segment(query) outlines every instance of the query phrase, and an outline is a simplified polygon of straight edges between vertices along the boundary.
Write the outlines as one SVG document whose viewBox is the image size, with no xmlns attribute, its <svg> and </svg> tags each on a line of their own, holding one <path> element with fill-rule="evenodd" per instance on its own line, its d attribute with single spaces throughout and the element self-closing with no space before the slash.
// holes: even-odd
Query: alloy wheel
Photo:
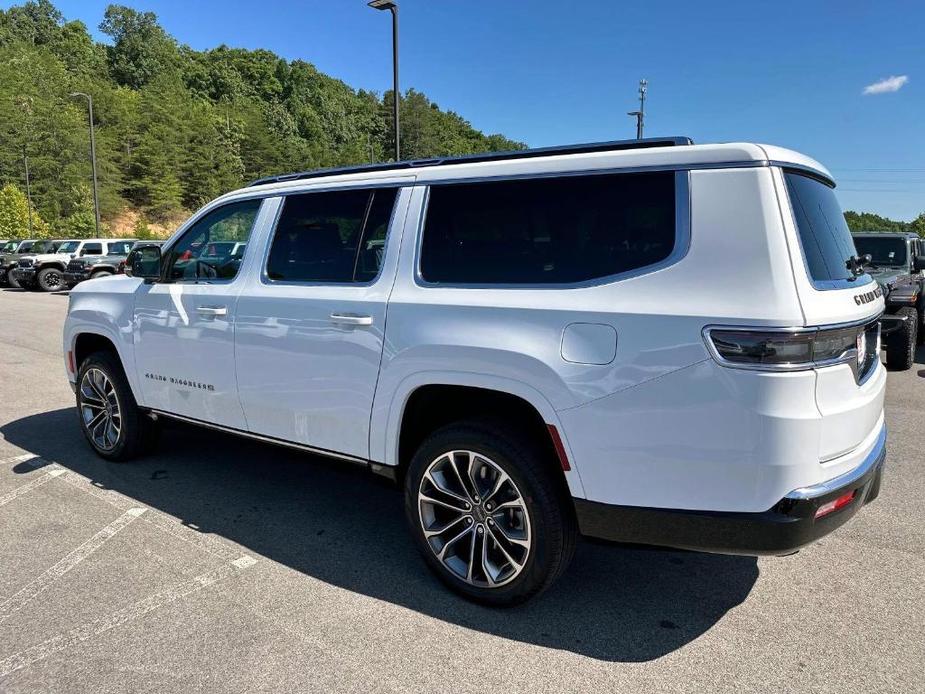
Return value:
<svg viewBox="0 0 925 694">
<path fill-rule="evenodd" d="M 530 518 L 521 492 L 512 478 L 487 456 L 472 451 L 455 450 L 444 453 L 430 463 L 420 483 L 418 494 L 419 519 L 428 545 L 438 560 L 455 576 L 473 586 L 493 588 L 507 584 L 523 571 L 532 548 L 532 538 Z"/>
<path fill-rule="evenodd" d="M 101 369 L 91 368 L 84 374 L 80 384 L 80 412 L 86 431 L 94 446 L 104 451 L 111 451 L 118 442 L 122 427 L 122 419 L 120 406 L 113 383 Z"/>
</svg>

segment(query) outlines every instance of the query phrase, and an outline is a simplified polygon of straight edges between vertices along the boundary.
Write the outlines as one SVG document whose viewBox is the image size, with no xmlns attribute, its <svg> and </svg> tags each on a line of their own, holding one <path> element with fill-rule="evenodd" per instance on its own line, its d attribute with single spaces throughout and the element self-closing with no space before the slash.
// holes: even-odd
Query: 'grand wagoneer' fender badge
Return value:
<svg viewBox="0 0 925 694">
<path fill-rule="evenodd" d="M 861 305 L 873 302 L 878 298 L 882 296 L 883 292 L 881 287 L 877 284 L 876 288 L 870 291 L 855 295 L 854 299 L 857 305 Z"/>
</svg>

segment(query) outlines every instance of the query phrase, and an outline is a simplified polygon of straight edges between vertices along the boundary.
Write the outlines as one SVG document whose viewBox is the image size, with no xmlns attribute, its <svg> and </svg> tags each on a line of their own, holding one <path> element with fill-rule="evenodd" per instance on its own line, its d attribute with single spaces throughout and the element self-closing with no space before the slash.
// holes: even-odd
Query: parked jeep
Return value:
<svg viewBox="0 0 925 694">
<path fill-rule="evenodd" d="M 54 253 L 62 241 L 44 239 L 40 240 L 29 239 L 18 242 L 13 249 L 0 255 L 0 282 L 14 288 L 21 288 L 15 276 L 14 269 L 18 267 L 19 260 L 37 254 Z"/>
<path fill-rule="evenodd" d="M 66 286 L 71 289 L 81 282 L 90 279 L 95 279 L 120 273 L 124 271 L 124 262 L 135 242 L 131 240 L 121 240 L 119 241 L 109 241 L 106 255 L 87 255 L 71 259 L 66 268 L 63 276 Z"/>
<path fill-rule="evenodd" d="M 567 568 L 579 533 L 614 541 L 742 554 L 788 554 L 838 528 L 878 495 L 886 443 L 883 408 L 886 373 L 877 351 L 883 301 L 872 278 L 854 271 L 858 260 L 827 169 L 806 156 L 781 148 L 746 143 L 701 145 L 679 138 L 584 145 L 303 173 L 266 179 L 212 201 L 185 223 L 162 248 L 139 242 L 130 255 L 126 274 L 82 283 L 71 292 L 62 344 L 80 427 L 90 447 L 105 460 L 124 461 L 144 453 L 157 420 L 171 418 L 358 464 L 400 483 L 411 536 L 431 570 L 447 585 L 469 598 L 496 605 L 521 602 L 545 589 Z"/>
<path fill-rule="evenodd" d="M 905 371 L 913 366 L 917 343 L 925 343 L 925 242 L 917 234 L 904 232 L 858 232 L 852 234 L 859 257 L 870 256 L 863 269 L 880 284 L 885 301 L 887 317 L 892 316 L 901 317 L 902 321 L 884 320 L 885 327 L 882 339 L 888 367 Z"/>
<path fill-rule="evenodd" d="M 12 274 L 21 287 L 35 288 L 48 292 L 61 290 L 66 287 L 64 275 L 68 264 L 74 258 L 87 256 L 91 257 L 106 255 L 111 247 L 123 251 L 127 244 L 131 245 L 134 241 L 106 239 L 75 239 L 61 242 L 56 251 L 21 258 Z"/>
</svg>

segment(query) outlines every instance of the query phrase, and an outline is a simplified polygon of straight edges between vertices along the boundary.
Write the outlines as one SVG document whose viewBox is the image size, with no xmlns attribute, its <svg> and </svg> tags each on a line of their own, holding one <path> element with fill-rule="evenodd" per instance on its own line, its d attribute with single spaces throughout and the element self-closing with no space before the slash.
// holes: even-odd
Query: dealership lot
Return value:
<svg viewBox="0 0 925 694">
<path fill-rule="evenodd" d="M 396 491 L 354 468 L 204 430 L 171 424 L 163 433 L 157 454 L 133 464 L 108 464 L 91 453 L 78 428 L 61 356 L 60 337 L 68 296 L 0 289 L 0 692 L 71 691 L 751 691 L 844 691 L 907 692 L 925 689 L 925 348 L 910 371 L 889 374 L 886 417 L 891 436 L 882 496 L 841 530 L 792 557 L 759 559 L 624 548 L 584 543 L 568 573 L 544 596 L 517 610 L 491 610 L 463 602 L 438 584 L 414 553 Z"/>
</svg>

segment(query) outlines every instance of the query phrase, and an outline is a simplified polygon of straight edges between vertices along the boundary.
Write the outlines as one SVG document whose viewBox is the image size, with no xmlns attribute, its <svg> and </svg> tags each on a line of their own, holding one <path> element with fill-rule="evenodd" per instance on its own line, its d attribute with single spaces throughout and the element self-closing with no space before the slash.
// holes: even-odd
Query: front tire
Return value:
<svg viewBox="0 0 925 694">
<path fill-rule="evenodd" d="M 571 559 L 577 539 L 577 528 L 570 498 L 544 459 L 546 452 L 526 437 L 480 421 L 452 424 L 433 433 L 421 445 L 410 463 L 405 482 L 405 508 L 412 535 L 427 564 L 442 582 L 464 597 L 487 605 L 508 606 L 524 602 L 545 590 L 563 573 Z"/>
<path fill-rule="evenodd" d="M 12 269 L 9 269 L 6 276 L 7 280 L 7 283 L 10 288 L 18 289 L 22 288 L 19 282 L 14 278 Z"/>
<path fill-rule="evenodd" d="M 118 358 L 110 352 L 97 352 L 92 354 L 81 363 L 77 377 L 76 399 L 78 416 L 82 431 L 96 453 L 107 460 L 116 461 L 126 461 L 138 456 L 149 448 L 152 440 L 154 425 L 138 407 Z"/>
<path fill-rule="evenodd" d="M 47 267 L 38 272 L 36 280 L 39 289 L 45 292 L 49 292 L 58 291 L 64 288 L 64 278 L 61 270 L 54 267 Z"/>
<path fill-rule="evenodd" d="M 906 321 L 902 328 L 889 335 L 886 351 L 886 366 L 893 370 L 907 370 L 911 368 L 914 362 L 915 350 L 917 342 L 918 322 L 919 316 L 915 308 L 909 307 L 902 307 L 895 314 L 899 316 L 906 316 Z"/>
</svg>

